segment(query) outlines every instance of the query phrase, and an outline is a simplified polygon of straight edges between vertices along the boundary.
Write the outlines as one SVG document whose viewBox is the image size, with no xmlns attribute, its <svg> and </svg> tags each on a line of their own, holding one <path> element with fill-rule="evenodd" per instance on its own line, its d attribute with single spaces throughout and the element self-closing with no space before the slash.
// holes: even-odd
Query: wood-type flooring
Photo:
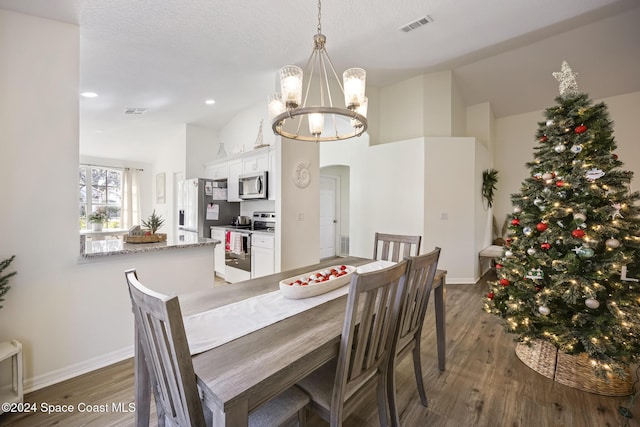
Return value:
<svg viewBox="0 0 640 427">
<path fill-rule="evenodd" d="M 556 426 L 577 427 L 600 426 L 640 426 L 640 409 L 637 404 L 630 409 L 634 418 L 626 419 L 620 415 L 618 408 L 629 403 L 627 397 L 606 397 L 580 391 L 557 383 L 538 374 L 523 364 L 515 355 L 513 338 L 506 334 L 497 318 L 483 312 L 481 298 L 486 291 L 485 279 L 491 279 L 491 271 L 479 283 L 472 285 L 448 285 L 446 289 L 447 309 L 447 333 L 446 372 L 438 371 L 432 300 L 428 310 L 422 341 L 422 361 L 429 402 L 429 408 L 422 407 L 416 390 L 412 363 L 409 356 L 398 365 L 398 401 L 402 425 L 408 427 L 436 426 L 445 427 L 487 426 L 532 427 Z M 0 415 L 0 426 L 30 427 L 49 426 L 77 427 L 82 426 L 133 426 L 134 412 L 122 412 L 133 400 L 133 364 L 131 359 L 28 394 L 24 401 L 37 406 L 38 412 Z M 379 426 L 375 398 L 371 395 L 370 404 L 365 404 L 345 421 L 344 426 Z M 69 405 L 75 412 L 46 414 L 40 410 L 43 405 Z M 311 427 L 328 425 L 324 421 L 309 413 L 307 424 Z M 94 409 L 94 412 L 79 412 L 79 408 Z M 152 425 L 158 425 L 152 413 Z"/>
</svg>

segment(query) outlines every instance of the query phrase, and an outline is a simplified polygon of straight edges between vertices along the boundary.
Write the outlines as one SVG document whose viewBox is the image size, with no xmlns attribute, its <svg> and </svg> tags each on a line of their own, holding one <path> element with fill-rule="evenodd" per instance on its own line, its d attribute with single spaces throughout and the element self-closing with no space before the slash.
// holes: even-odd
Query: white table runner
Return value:
<svg viewBox="0 0 640 427">
<path fill-rule="evenodd" d="M 348 283 L 346 285 L 324 294 L 309 298 L 296 300 L 285 298 L 279 290 L 260 295 L 207 311 L 184 317 L 184 324 L 190 349 L 192 355 L 211 349 L 289 317 L 346 294 L 349 288 Z M 395 263 L 387 261 L 376 261 L 357 267 L 357 272 L 362 273 L 382 269 Z"/>
</svg>

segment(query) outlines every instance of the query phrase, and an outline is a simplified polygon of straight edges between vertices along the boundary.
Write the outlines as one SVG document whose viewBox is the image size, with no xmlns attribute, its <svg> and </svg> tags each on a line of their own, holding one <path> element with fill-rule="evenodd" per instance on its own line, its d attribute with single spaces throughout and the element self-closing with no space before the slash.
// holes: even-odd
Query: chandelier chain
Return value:
<svg viewBox="0 0 640 427">
<path fill-rule="evenodd" d="M 318 34 L 321 34 L 321 1 L 319 0 L 318 3 L 318 24 L 317 26 Z"/>
</svg>

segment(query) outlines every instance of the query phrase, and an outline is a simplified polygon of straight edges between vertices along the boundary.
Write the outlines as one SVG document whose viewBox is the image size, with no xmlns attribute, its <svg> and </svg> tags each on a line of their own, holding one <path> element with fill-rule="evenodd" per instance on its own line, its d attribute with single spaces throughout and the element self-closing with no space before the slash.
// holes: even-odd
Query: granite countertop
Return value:
<svg viewBox="0 0 640 427">
<path fill-rule="evenodd" d="M 173 249 L 188 248 L 202 246 L 214 246 L 222 242 L 218 240 L 198 237 L 197 233 L 182 230 L 178 230 L 173 233 L 167 233 L 167 240 L 163 242 L 153 243 L 125 243 L 121 236 L 116 239 L 96 240 L 88 239 L 83 235 L 80 236 L 80 256 L 83 258 L 92 258 L 116 255 L 140 253 Z"/>
</svg>

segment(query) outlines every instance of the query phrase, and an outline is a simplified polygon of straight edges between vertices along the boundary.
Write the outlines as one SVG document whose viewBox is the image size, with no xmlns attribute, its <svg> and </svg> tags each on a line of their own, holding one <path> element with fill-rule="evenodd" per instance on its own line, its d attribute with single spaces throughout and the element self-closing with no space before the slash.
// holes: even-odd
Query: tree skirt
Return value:
<svg viewBox="0 0 640 427">
<path fill-rule="evenodd" d="M 626 396 L 632 393 L 632 379 L 630 371 L 627 369 L 622 379 L 612 372 L 605 378 L 597 377 L 586 354 L 570 355 L 558 350 L 555 346 L 545 341 L 536 340 L 529 346 L 520 342 L 516 347 L 516 354 L 523 363 L 538 373 L 559 383 L 580 390 L 596 394 L 608 396 Z"/>
</svg>

